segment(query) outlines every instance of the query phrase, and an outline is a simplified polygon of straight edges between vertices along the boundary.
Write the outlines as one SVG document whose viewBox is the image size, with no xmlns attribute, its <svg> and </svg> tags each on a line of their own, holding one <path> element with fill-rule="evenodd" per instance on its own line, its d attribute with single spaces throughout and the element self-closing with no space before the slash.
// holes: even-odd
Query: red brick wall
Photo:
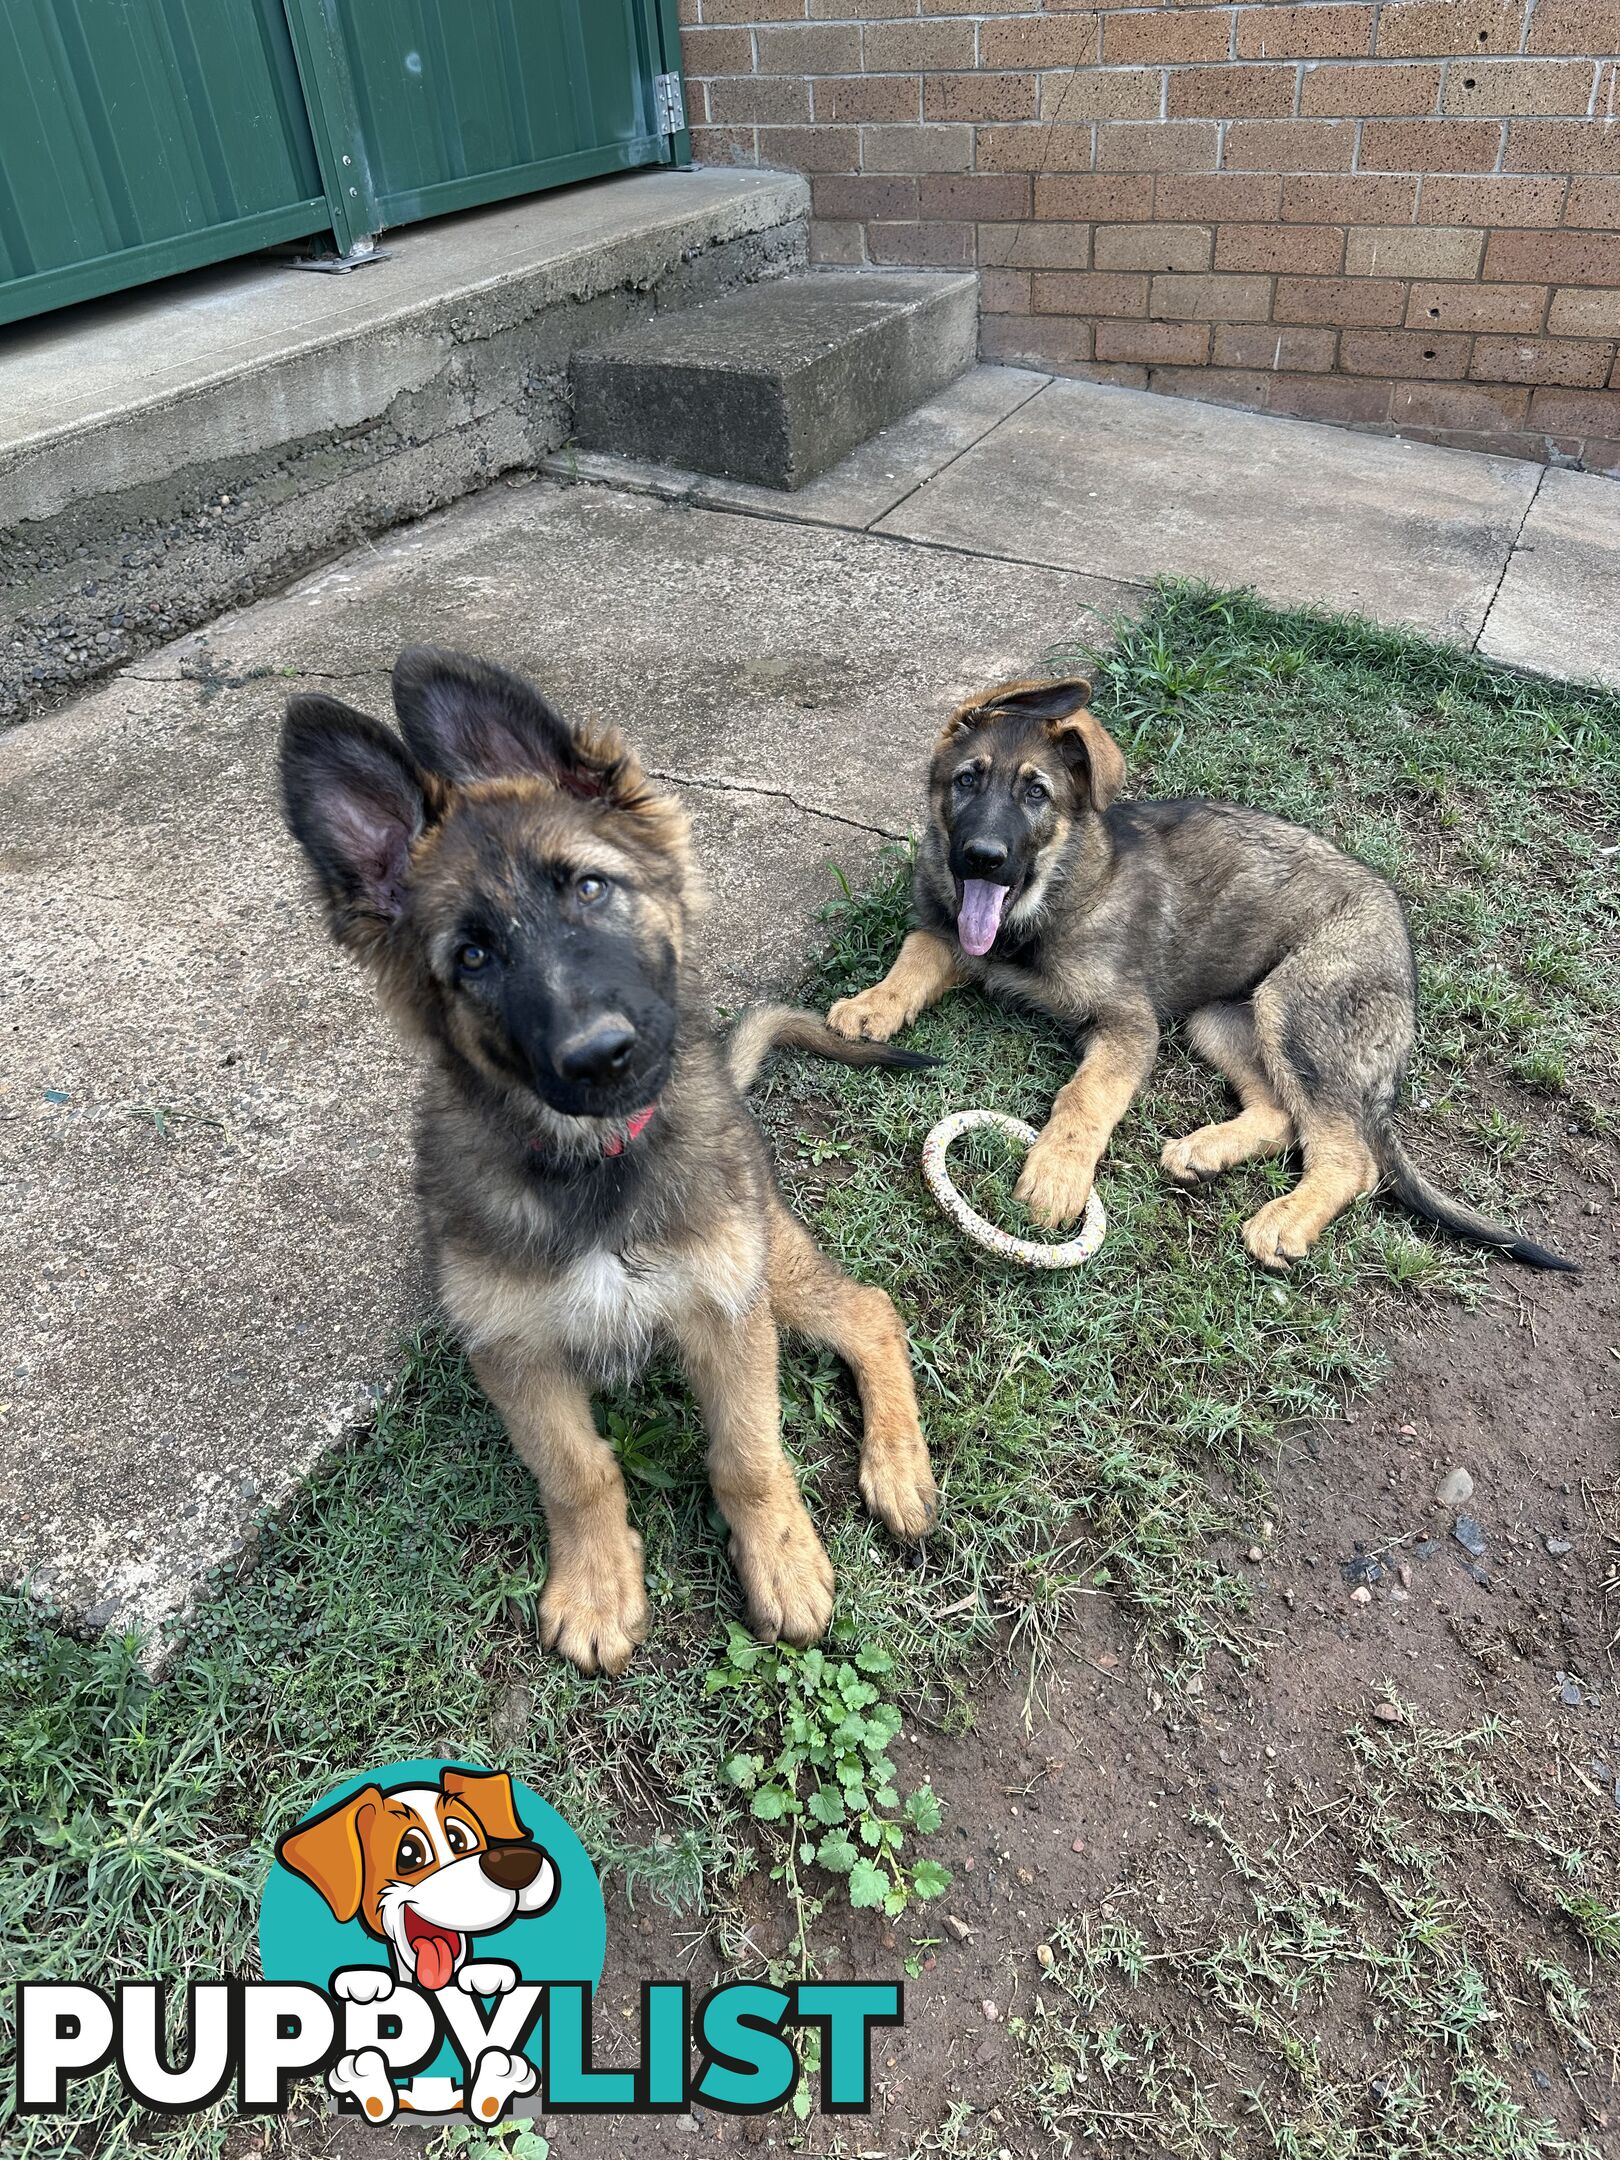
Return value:
<svg viewBox="0 0 1620 2160">
<path fill-rule="evenodd" d="M 1620 0 L 1312 0 L 1220 5 L 1197 0 L 682 0 L 689 100 L 699 160 L 797 167 L 814 180 L 813 254 L 819 262 L 978 267 L 984 284 L 983 355 L 1104 380 L 1615 472 L 1620 458 Z"/>
</svg>

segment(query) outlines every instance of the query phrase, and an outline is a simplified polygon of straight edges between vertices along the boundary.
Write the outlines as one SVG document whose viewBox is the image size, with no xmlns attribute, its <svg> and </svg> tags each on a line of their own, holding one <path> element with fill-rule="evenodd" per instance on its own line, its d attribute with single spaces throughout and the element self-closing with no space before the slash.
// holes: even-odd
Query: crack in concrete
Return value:
<svg viewBox="0 0 1620 2160">
<path fill-rule="evenodd" d="M 789 525 L 806 532 L 833 532 L 877 541 L 891 547 L 918 549 L 968 560 L 1004 563 L 1015 568 L 1038 569 L 1074 580 L 1082 586 L 1126 593 L 1151 593 L 1154 579 L 1084 570 L 1041 556 L 1007 553 L 993 549 L 884 530 L 882 522 L 895 512 L 885 509 L 876 523 L 865 525 L 796 516 L 790 510 L 736 502 L 723 502 L 684 492 L 675 493 L 620 478 L 581 472 L 574 478 L 547 469 L 542 476 L 564 486 L 593 487 L 609 493 L 638 496 L 695 513 L 746 518 Z M 1105 619 L 1101 606 L 1083 601 L 1099 619 Z"/>
<path fill-rule="evenodd" d="M 907 831 L 873 823 L 805 801 L 788 790 L 724 777 L 645 765 L 649 777 L 675 786 L 731 793 L 781 801 L 805 815 L 889 840 L 904 841 L 912 837 Z M 213 686 L 219 694 L 250 687 L 272 675 L 284 681 L 389 681 L 390 670 L 377 667 L 339 673 L 331 671 L 275 669 L 262 676 L 243 675 L 220 678 Z M 185 674 L 155 676 L 120 670 L 119 680 L 160 687 L 210 686 L 210 678 Z"/>
<path fill-rule="evenodd" d="M 838 824 L 884 839 L 903 841 L 912 837 L 908 832 L 871 823 L 803 801 L 788 790 L 714 776 L 693 774 L 648 766 L 649 776 L 673 785 L 738 794 L 785 802 L 802 814 Z"/>
<path fill-rule="evenodd" d="M 885 519 L 895 514 L 971 452 L 982 445 L 1051 386 L 1053 378 L 1046 374 L 1041 381 L 1013 406 L 985 427 L 982 432 L 921 477 L 914 485 L 870 520 L 863 529 L 870 533 Z"/>
<path fill-rule="evenodd" d="M 1478 652 L 1482 638 L 1500 594 L 1507 575 L 1520 546 L 1524 532 L 1549 468 L 1545 465 L 1538 465 L 1536 480 L 1522 516 L 1507 549 L 1498 577 L 1470 645 L 1470 651 Z"/>
<path fill-rule="evenodd" d="M 267 665 L 217 677 L 183 670 L 175 673 L 154 675 L 137 672 L 133 669 L 118 669 L 112 680 L 158 686 L 179 687 L 187 685 L 211 687 L 218 693 L 252 687 L 265 680 L 330 682 L 389 681 L 391 676 L 390 668 L 380 666 L 342 672 Z"/>
</svg>

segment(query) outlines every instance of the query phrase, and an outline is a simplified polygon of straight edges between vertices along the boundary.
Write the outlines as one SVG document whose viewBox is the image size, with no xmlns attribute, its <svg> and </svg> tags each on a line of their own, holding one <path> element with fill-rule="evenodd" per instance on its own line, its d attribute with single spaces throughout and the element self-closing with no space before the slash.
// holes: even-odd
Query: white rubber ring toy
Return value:
<svg viewBox="0 0 1620 2160">
<path fill-rule="evenodd" d="M 1045 1243 L 1017 1238 L 994 1225 L 970 1207 L 951 1181 L 946 1159 L 949 1148 L 959 1135 L 977 1127 L 995 1127 L 1029 1148 L 1039 1138 L 1035 1129 L 1022 1121 L 991 1109 L 953 1112 L 933 1128 L 923 1148 L 922 1165 L 926 1182 L 945 1213 L 967 1237 L 997 1256 L 1035 1269 L 1069 1269 L 1091 1260 L 1102 1245 L 1106 1231 L 1106 1212 L 1095 1190 L 1089 1195 L 1079 1235 L 1064 1242 Z"/>
</svg>

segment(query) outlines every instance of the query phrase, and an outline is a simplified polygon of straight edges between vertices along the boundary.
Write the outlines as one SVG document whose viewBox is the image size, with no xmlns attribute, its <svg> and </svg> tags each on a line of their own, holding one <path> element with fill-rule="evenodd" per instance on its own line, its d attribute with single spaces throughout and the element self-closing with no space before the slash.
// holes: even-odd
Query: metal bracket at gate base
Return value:
<svg viewBox="0 0 1620 2160">
<path fill-rule="evenodd" d="M 390 259 L 388 250 L 378 248 L 368 239 L 343 255 L 331 254 L 289 258 L 284 266 L 296 270 L 332 274 L 344 274 Z"/>
<path fill-rule="evenodd" d="M 678 73 L 662 73 L 654 78 L 655 108 L 658 132 L 672 137 L 686 128 L 686 121 L 681 78 Z"/>
</svg>

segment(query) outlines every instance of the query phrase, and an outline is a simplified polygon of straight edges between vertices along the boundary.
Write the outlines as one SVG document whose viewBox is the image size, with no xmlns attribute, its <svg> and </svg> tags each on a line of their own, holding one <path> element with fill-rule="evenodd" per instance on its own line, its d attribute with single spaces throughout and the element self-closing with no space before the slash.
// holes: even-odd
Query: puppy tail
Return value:
<svg viewBox="0 0 1620 2160">
<path fill-rule="evenodd" d="M 850 1039 L 832 1030 L 819 1015 L 804 1009 L 776 1005 L 751 1008 L 741 1016 L 728 1042 L 726 1056 L 730 1078 L 742 1092 L 752 1085 L 773 1049 L 783 1048 L 805 1052 L 853 1067 L 929 1068 L 940 1063 L 936 1058 L 871 1041 Z"/>
<path fill-rule="evenodd" d="M 1523 1264 L 1547 1271 L 1580 1272 L 1579 1265 L 1483 1216 L 1427 1179 L 1409 1159 L 1390 1126 L 1381 1123 L 1367 1135 L 1379 1167 L 1397 1198 L 1419 1216 L 1470 1242 L 1500 1251 Z"/>
</svg>

